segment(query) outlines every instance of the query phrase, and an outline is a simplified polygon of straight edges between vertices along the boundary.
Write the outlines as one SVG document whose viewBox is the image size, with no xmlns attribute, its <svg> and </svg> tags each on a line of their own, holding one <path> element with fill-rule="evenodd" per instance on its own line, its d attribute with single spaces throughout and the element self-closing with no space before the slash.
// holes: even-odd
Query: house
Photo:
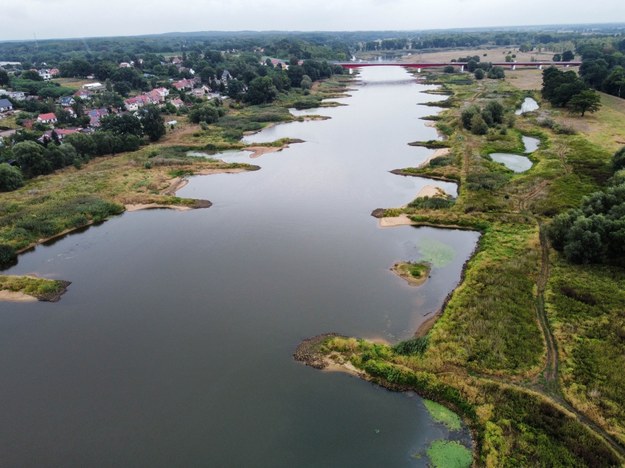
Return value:
<svg viewBox="0 0 625 468">
<path fill-rule="evenodd" d="M 11 102 L 7 99 L 0 99 L 0 113 L 11 111 L 13 110 L 13 106 Z"/>
<path fill-rule="evenodd" d="M 53 68 L 49 70 L 49 74 L 53 77 L 60 75 L 60 70 L 56 68 Z"/>
<path fill-rule="evenodd" d="M 54 140 L 54 134 L 56 134 L 56 140 L 61 141 L 68 135 L 80 132 L 80 129 L 76 128 L 72 128 L 70 129 L 58 129 L 46 131 L 38 140 L 40 143 L 44 144 Z"/>
<path fill-rule="evenodd" d="M 154 103 L 153 99 L 147 94 L 143 94 L 138 96 L 126 99 L 124 102 L 126 110 L 133 112 L 147 105 Z M 160 97 L 156 97 L 156 103 L 160 102 Z"/>
<path fill-rule="evenodd" d="M 88 83 L 83 85 L 82 88 L 89 91 L 100 91 L 105 89 L 104 85 L 98 82 L 93 82 L 95 83 Z"/>
<path fill-rule="evenodd" d="M 7 93 L 7 96 L 11 99 L 17 101 L 22 101 L 26 100 L 26 96 L 25 92 L 19 91 L 11 91 Z"/>
<path fill-rule="evenodd" d="M 178 90 L 193 89 L 194 85 L 194 80 L 184 79 L 175 82 L 171 85 Z"/>
<path fill-rule="evenodd" d="M 72 106 L 75 102 L 74 98 L 71 96 L 67 96 L 59 98 L 59 104 L 63 107 L 68 107 Z"/>
<path fill-rule="evenodd" d="M 91 100 L 93 95 L 93 91 L 86 90 L 82 89 L 84 90 L 78 90 L 74 95 L 74 97 L 79 98 L 82 100 Z"/>
<path fill-rule="evenodd" d="M 132 67 L 131 63 L 127 62 L 122 62 L 119 64 L 119 68 L 130 68 Z"/>
<path fill-rule="evenodd" d="M 37 71 L 37 72 L 41 78 L 45 81 L 48 81 L 52 79 L 52 76 L 49 69 L 41 69 Z"/>
<path fill-rule="evenodd" d="M 39 123 L 46 124 L 53 124 L 57 122 L 56 114 L 52 113 L 47 113 L 45 114 L 40 114 L 37 119 L 38 124 Z"/>
<path fill-rule="evenodd" d="M 109 114 L 108 110 L 106 108 L 103 108 L 99 109 L 92 109 L 88 111 L 87 110 L 87 114 L 90 119 L 90 124 L 88 124 L 92 127 L 99 127 L 100 125 L 100 119 L 105 116 Z"/>
<path fill-rule="evenodd" d="M 233 78 L 229 71 L 228 70 L 224 70 L 221 76 L 221 81 L 225 83 L 226 83 Z"/>
<path fill-rule="evenodd" d="M 170 103 L 177 109 L 178 109 L 183 106 L 184 106 L 184 102 L 180 99 L 178 98 L 176 98 L 170 101 Z"/>
<path fill-rule="evenodd" d="M 151 91 L 156 92 L 162 97 L 162 101 L 163 100 L 169 95 L 169 90 L 163 87 L 159 87 L 161 88 L 156 88 Z"/>
</svg>

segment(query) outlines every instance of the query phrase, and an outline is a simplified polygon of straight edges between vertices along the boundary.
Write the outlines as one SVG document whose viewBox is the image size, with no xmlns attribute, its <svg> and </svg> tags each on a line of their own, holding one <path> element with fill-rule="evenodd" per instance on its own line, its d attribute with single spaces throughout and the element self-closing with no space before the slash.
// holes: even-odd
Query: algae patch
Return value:
<svg viewBox="0 0 625 468">
<path fill-rule="evenodd" d="M 462 426 L 460 417 L 455 413 L 447 408 L 433 401 L 429 400 L 424 400 L 424 403 L 429 413 L 434 420 L 441 423 L 445 425 L 449 430 L 456 431 L 460 430 Z"/>
<path fill-rule="evenodd" d="M 438 468 L 469 468 L 472 464 L 472 454 L 470 450 L 458 442 L 453 441 L 438 440 L 433 442 L 427 450 L 427 454 L 433 467 Z"/>
</svg>

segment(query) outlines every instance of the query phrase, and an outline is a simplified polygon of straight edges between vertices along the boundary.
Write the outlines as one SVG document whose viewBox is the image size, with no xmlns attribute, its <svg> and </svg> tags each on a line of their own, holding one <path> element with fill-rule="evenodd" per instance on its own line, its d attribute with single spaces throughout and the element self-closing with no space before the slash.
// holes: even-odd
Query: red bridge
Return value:
<svg viewBox="0 0 625 468">
<path fill-rule="evenodd" d="M 394 66 L 409 68 L 416 68 L 419 70 L 426 68 L 441 68 L 449 66 L 459 67 L 463 72 L 468 63 L 464 62 L 426 63 L 413 63 L 391 62 L 340 62 L 335 64 L 347 69 L 352 69 L 364 67 L 371 67 Z M 514 70 L 518 67 L 529 67 L 541 69 L 551 66 L 566 67 L 576 67 L 581 65 L 580 61 L 560 62 L 548 62 L 544 61 L 542 62 L 490 62 L 494 66 L 508 67 Z"/>
</svg>

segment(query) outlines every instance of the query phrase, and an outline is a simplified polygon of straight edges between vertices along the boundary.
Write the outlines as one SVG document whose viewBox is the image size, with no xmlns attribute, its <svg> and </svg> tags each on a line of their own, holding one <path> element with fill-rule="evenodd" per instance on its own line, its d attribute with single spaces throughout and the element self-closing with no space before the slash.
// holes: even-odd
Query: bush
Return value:
<svg viewBox="0 0 625 468">
<path fill-rule="evenodd" d="M 0 244 L 0 267 L 5 268 L 15 263 L 17 256 L 16 252 L 14 248 L 8 245 Z"/>
<path fill-rule="evenodd" d="M 478 68 L 478 69 L 475 70 L 474 75 L 477 80 L 481 80 L 484 79 L 485 75 L 485 74 L 484 70 Z"/>
<path fill-rule="evenodd" d="M 422 355 L 426 351 L 428 344 L 429 340 L 427 336 L 423 337 L 416 337 L 399 343 L 393 347 L 393 351 L 398 354 L 405 355 L 413 355 L 417 354 Z"/>
<path fill-rule="evenodd" d="M 497 173 L 476 173 L 470 174 L 467 178 L 467 187 L 472 190 L 494 190 L 500 187 L 505 183 L 507 179 L 505 175 Z"/>
<path fill-rule="evenodd" d="M 23 186 L 24 182 L 23 177 L 21 171 L 17 168 L 10 165 L 6 163 L 0 163 L 0 192 L 5 192 L 15 190 Z"/>
<path fill-rule="evenodd" d="M 448 208 L 454 205 L 454 201 L 455 200 L 441 197 L 420 197 L 416 199 L 407 205 L 412 208 L 423 209 L 443 209 Z"/>
<path fill-rule="evenodd" d="M 614 154 L 612 158 L 612 170 L 615 172 L 625 168 L 625 147 L 623 147 Z"/>
</svg>

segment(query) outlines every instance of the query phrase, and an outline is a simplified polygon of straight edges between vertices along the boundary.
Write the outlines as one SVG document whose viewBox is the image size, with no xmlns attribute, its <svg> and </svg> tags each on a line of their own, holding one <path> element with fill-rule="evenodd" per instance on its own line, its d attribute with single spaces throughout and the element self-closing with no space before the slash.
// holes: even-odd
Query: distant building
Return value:
<svg viewBox="0 0 625 468">
<path fill-rule="evenodd" d="M 11 92 L 7 92 L 7 96 L 11 99 L 15 100 L 16 101 L 22 101 L 26 100 L 26 96 L 25 92 L 19 91 L 9 91 Z"/>
<path fill-rule="evenodd" d="M 7 99 L 0 99 L 0 113 L 11 111 L 13 110 L 13 106 L 11 102 Z"/>
<path fill-rule="evenodd" d="M 83 89 L 90 91 L 100 91 L 106 88 L 99 82 L 95 82 L 93 83 L 89 83 L 82 85 Z"/>
</svg>

